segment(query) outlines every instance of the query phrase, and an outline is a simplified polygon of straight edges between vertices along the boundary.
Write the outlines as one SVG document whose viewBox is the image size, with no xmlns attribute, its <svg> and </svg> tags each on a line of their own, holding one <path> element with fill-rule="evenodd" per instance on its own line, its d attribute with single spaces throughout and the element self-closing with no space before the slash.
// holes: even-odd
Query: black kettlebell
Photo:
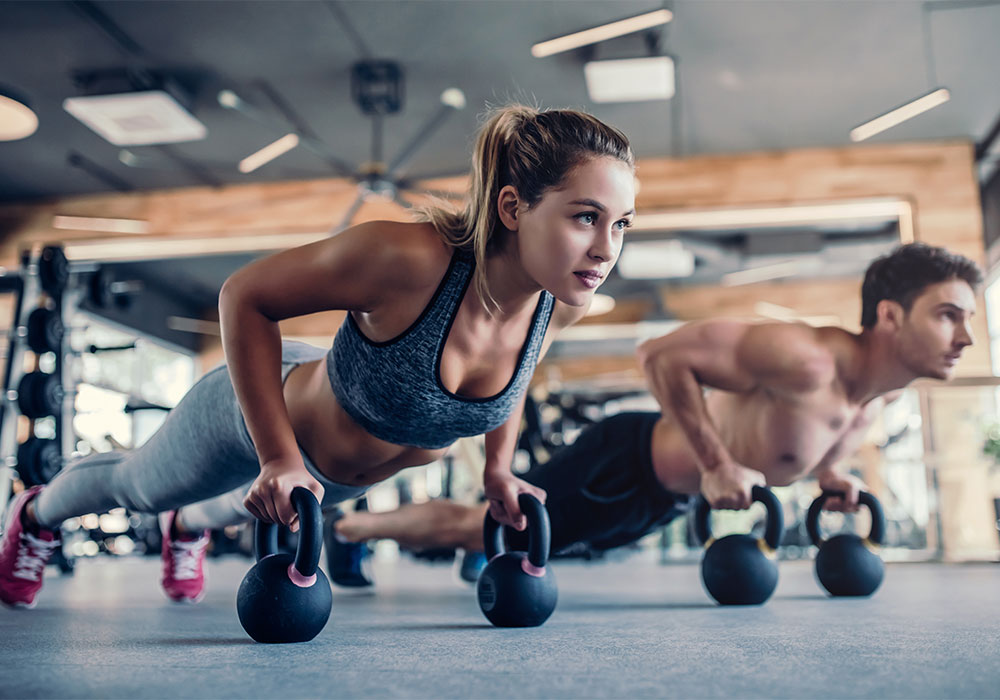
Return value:
<svg viewBox="0 0 1000 700">
<path fill-rule="evenodd" d="M 558 593 L 554 574 L 546 567 L 551 543 L 551 529 L 547 511 L 540 501 L 532 495 L 521 493 L 518 499 L 519 506 L 528 519 L 529 551 L 504 552 L 501 526 L 487 513 L 484 524 L 484 544 L 488 563 L 480 574 L 477 585 L 477 594 L 480 608 L 491 623 L 499 627 L 530 627 L 542 625 L 551 615 L 557 604 Z"/>
<path fill-rule="evenodd" d="M 263 643 L 280 643 L 303 642 L 311 640 L 321 631 L 327 622 L 332 608 L 332 592 L 326 576 L 318 567 L 322 543 L 322 517 L 319 503 L 310 491 L 302 487 L 295 487 L 290 495 L 299 517 L 300 527 L 296 554 L 278 553 L 276 525 L 257 521 L 255 532 L 255 551 L 257 562 L 245 576 L 238 590 L 237 606 L 240 622 L 252 639 Z"/>
<path fill-rule="evenodd" d="M 710 506 L 703 496 L 699 498 L 695 513 L 695 532 L 706 548 L 701 567 L 702 579 L 707 590 L 716 601 L 723 605 L 756 605 L 764 603 L 772 594 L 776 587 L 778 578 L 776 553 L 783 531 L 783 515 L 780 502 L 769 489 L 755 485 L 752 490 L 752 500 L 762 502 L 767 510 L 767 523 L 764 537 L 759 539 L 747 534 L 732 534 L 717 540 L 712 536 L 710 526 Z"/>
<path fill-rule="evenodd" d="M 833 596 L 869 596 L 878 588 L 884 578 L 884 564 L 878 553 L 879 548 L 883 543 L 886 525 L 884 512 L 878 499 L 869 492 L 859 492 L 859 502 L 871 511 L 871 530 L 866 539 L 850 532 L 839 534 L 827 540 L 822 539 L 819 529 L 819 517 L 823 506 L 827 499 L 834 496 L 844 497 L 843 492 L 825 491 L 810 506 L 806 519 L 807 530 L 811 540 L 819 549 L 815 562 L 816 575 L 822 586 Z"/>
</svg>

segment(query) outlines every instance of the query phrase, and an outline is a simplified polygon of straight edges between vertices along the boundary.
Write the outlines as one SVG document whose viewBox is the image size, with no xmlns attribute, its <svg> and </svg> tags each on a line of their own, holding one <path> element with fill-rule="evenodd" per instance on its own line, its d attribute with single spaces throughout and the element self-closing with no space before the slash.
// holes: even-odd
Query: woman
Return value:
<svg viewBox="0 0 1000 700">
<path fill-rule="evenodd" d="M 79 460 L 44 487 L 28 490 L 15 498 L 0 547 L 0 601 L 30 607 L 41 585 L 41 573 L 64 519 L 121 505 L 140 512 L 178 511 L 164 514 L 164 589 L 175 600 L 194 601 L 203 594 L 204 530 L 256 517 L 298 528 L 289 493 L 297 485 L 311 490 L 325 507 L 355 496 L 404 468 L 436 461 L 458 437 L 486 433 L 485 492 L 496 520 L 521 530 L 526 524 L 517 504 L 518 493 L 546 494 L 510 473 L 524 392 L 534 368 L 556 332 L 584 316 L 594 293 L 615 263 L 634 212 L 634 157 L 623 134 L 582 112 L 509 106 L 495 112 L 479 132 L 473 158 L 469 202 L 462 212 L 427 207 L 420 223 L 364 223 L 329 239 L 268 257 L 233 274 L 220 293 L 220 315 L 227 366 L 211 371 L 196 384 L 147 443 L 132 454 L 98 454 Z M 280 340 L 278 320 L 331 309 L 350 311 L 329 352 Z"/>
</svg>

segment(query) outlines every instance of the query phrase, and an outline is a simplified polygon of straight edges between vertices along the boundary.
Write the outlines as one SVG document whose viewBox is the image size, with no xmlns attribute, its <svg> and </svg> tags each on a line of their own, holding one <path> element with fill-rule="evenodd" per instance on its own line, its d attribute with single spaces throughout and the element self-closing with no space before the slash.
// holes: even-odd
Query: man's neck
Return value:
<svg viewBox="0 0 1000 700">
<path fill-rule="evenodd" d="M 855 351 L 846 369 L 843 379 L 850 400 L 855 403 L 864 404 L 882 395 L 904 388 L 918 377 L 899 362 L 897 352 L 890 339 L 867 328 L 855 337 Z"/>
</svg>

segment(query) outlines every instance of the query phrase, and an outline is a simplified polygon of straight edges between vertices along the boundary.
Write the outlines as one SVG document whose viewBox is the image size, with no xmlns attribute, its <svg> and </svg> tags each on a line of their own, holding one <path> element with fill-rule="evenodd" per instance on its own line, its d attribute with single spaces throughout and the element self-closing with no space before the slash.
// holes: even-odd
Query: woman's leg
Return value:
<svg viewBox="0 0 1000 700">
<path fill-rule="evenodd" d="M 38 496 L 34 504 L 34 517 L 43 528 L 54 529 L 67 518 L 120 506 L 139 512 L 155 513 L 210 498 L 233 490 L 254 479 L 259 472 L 257 457 L 245 428 L 226 368 L 217 368 L 202 378 L 170 413 L 161 428 L 143 445 L 132 452 L 96 454 L 80 459 L 62 471 Z"/>
</svg>

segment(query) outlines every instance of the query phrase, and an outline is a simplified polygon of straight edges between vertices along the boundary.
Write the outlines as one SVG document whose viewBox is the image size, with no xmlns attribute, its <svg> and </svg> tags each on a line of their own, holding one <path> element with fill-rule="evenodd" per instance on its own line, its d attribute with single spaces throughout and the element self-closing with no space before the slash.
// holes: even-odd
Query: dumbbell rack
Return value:
<svg viewBox="0 0 1000 700">
<path fill-rule="evenodd" d="M 72 408 L 67 404 L 64 382 L 63 296 L 69 276 L 68 264 L 61 248 L 49 246 L 39 251 L 23 251 L 18 272 L 0 274 L 0 293 L 14 293 L 15 298 L 0 400 L 0 509 L 8 502 L 15 470 L 25 484 L 45 483 L 61 468 L 64 456 L 73 450 L 72 430 L 67 430 L 72 418 Z M 55 436 L 52 440 L 36 438 L 32 433 L 24 444 L 17 444 L 19 415 L 26 415 L 33 420 L 50 414 L 55 420 Z M 55 359 L 53 372 L 47 375 L 37 371 L 37 359 L 42 352 L 53 352 Z M 28 350 L 36 355 L 36 371 L 24 373 L 25 354 Z"/>
</svg>

